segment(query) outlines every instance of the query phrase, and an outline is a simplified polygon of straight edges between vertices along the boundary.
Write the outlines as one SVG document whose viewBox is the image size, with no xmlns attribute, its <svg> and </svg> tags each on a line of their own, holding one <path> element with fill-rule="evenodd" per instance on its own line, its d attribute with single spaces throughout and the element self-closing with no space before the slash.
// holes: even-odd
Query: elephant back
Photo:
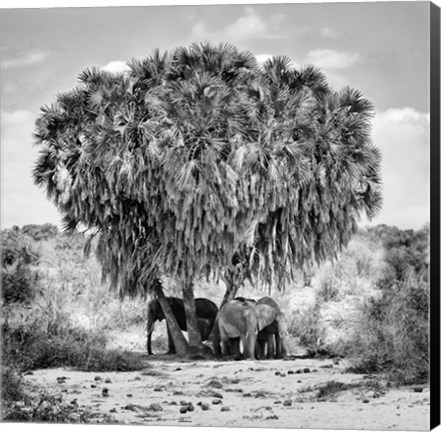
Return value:
<svg viewBox="0 0 441 432">
<path fill-rule="evenodd" d="M 276 301 L 272 298 L 268 296 L 267 296 L 260 298 L 258 301 L 258 303 L 263 304 L 265 304 L 274 308 L 278 311 L 280 312 L 281 311 L 279 306 Z"/>
<path fill-rule="evenodd" d="M 206 298 L 196 298 L 195 300 L 196 312 L 197 317 L 201 318 L 214 319 L 215 319 L 218 313 L 218 308 L 216 304 L 212 301 Z"/>
</svg>

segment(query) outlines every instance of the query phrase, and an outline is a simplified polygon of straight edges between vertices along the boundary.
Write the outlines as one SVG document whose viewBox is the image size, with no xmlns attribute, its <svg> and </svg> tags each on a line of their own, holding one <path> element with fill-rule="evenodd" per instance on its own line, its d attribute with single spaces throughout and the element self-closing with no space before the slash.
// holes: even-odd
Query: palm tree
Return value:
<svg viewBox="0 0 441 432">
<path fill-rule="evenodd" d="M 72 231 L 80 224 L 96 229 L 96 248 L 105 276 L 110 276 L 111 286 L 124 295 L 136 295 L 148 291 L 158 296 L 172 330 L 178 353 L 184 354 L 188 347 L 167 305 L 159 280 L 163 274 L 181 280 L 188 324 L 189 346 L 201 346 L 194 305 L 193 284 L 196 278 L 226 276 L 230 283 L 224 300 L 235 294 L 240 283 L 250 272 L 268 283 L 283 282 L 292 278 L 292 269 L 334 255 L 349 240 L 361 211 L 373 216 L 381 203 L 378 150 L 369 142 L 369 122 L 373 106 L 358 92 L 347 89 L 337 93 L 330 89 L 323 75 L 311 66 L 296 72 L 285 57 L 272 58 L 260 70 L 253 55 L 228 45 L 194 44 L 187 48 L 179 48 L 170 53 L 155 52 L 143 61 L 132 60 L 130 74 L 116 75 L 93 69 L 80 74 L 80 86 L 69 93 L 59 95 L 52 107 L 43 109 L 37 124 L 36 138 L 42 149 L 34 170 L 35 183 L 46 187 L 47 193 L 64 215 L 65 228 Z"/>
</svg>

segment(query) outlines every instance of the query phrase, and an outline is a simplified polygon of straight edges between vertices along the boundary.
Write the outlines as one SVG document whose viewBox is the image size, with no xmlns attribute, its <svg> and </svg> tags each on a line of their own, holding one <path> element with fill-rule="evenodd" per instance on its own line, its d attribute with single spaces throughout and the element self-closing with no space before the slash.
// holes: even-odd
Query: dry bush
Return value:
<svg viewBox="0 0 441 432">
<path fill-rule="evenodd" d="M 60 366 L 72 366 L 87 370 L 135 370 L 141 367 L 139 359 L 131 353 L 116 353 L 106 349 L 106 335 L 109 330 L 116 328 L 121 330 L 134 323 L 141 324 L 145 318 L 145 307 L 143 302 L 130 301 L 122 303 L 115 293 L 109 292 L 108 286 L 101 283 L 99 266 L 93 258 L 85 259 L 83 253 L 83 240 L 81 236 L 69 237 L 61 235 L 40 241 L 36 245 L 40 259 L 35 269 L 38 273 L 39 283 L 32 302 L 26 305 L 3 306 L 2 322 L 3 332 L 3 359 L 6 364 L 15 364 L 22 370 Z"/>
<path fill-rule="evenodd" d="M 401 383 L 409 384 L 427 381 L 429 372 L 429 331 L 428 322 L 429 300 L 429 287 L 427 282 L 420 276 L 409 270 L 406 280 L 394 287 L 384 291 L 381 296 L 369 300 L 363 307 L 363 319 L 359 324 L 356 335 L 349 346 L 349 351 L 354 360 L 354 369 L 364 373 L 379 372 L 387 372 L 391 378 Z"/>
<path fill-rule="evenodd" d="M 321 315 L 320 304 L 317 303 L 311 307 L 302 309 L 288 315 L 288 332 L 291 338 L 297 338 L 300 344 L 312 353 L 317 352 L 322 349 L 326 334 L 326 330 Z"/>
</svg>

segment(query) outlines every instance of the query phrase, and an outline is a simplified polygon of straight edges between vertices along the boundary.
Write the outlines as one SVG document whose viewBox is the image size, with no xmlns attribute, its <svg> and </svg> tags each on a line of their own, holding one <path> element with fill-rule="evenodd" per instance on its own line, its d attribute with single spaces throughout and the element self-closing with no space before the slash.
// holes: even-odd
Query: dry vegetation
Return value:
<svg viewBox="0 0 441 432">
<path fill-rule="evenodd" d="M 23 388 L 23 375 L 36 369 L 68 366 L 81 371 L 135 371 L 148 367 L 141 355 L 145 350 L 146 299 L 121 300 L 100 281 L 101 272 L 96 260 L 83 258 L 83 240 L 81 236 L 66 237 L 49 224 L 4 230 L 2 234 L 2 407 L 4 420 L 92 422 L 97 420 L 82 409 L 67 404 L 42 390 Z M 290 332 L 289 355 L 302 353 L 312 357 L 344 357 L 352 373 L 380 373 L 388 382 L 399 385 L 427 383 L 429 366 L 428 308 L 429 304 L 428 263 L 428 227 L 416 232 L 399 230 L 391 227 L 380 226 L 356 235 L 337 261 L 298 274 L 297 282 L 282 292 L 273 289 L 272 294 L 283 308 L 288 318 Z M 210 298 L 219 304 L 225 288 L 220 284 L 201 282 L 196 286 L 196 295 Z M 347 385 L 335 381 L 315 390 L 324 398 L 330 397 Z M 164 325 L 155 330 L 154 351 L 165 351 L 166 341 Z M 257 297 L 268 294 L 267 290 L 252 288 L 248 282 L 239 292 L 243 296 Z M 169 295 L 179 294 L 179 289 L 173 281 L 167 281 Z M 42 409 L 48 406 L 57 406 L 56 410 Z M 125 343 L 117 344 L 120 337 L 125 338 Z M 132 341 L 129 350 L 127 340 Z"/>
</svg>

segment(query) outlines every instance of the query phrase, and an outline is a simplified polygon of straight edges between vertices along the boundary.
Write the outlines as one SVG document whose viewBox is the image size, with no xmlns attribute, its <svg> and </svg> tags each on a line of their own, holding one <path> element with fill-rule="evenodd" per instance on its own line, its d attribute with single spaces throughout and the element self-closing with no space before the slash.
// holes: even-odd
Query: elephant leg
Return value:
<svg viewBox="0 0 441 432">
<path fill-rule="evenodd" d="M 235 358 L 240 358 L 240 338 L 231 338 L 230 337 L 229 342 L 230 355 L 234 357 Z"/>
<path fill-rule="evenodd" d="M 167 330 L 168 344 L 169 348 L 168 350 L 168 354 L 172 354 L 176 353 L 175 345 L 174 344 L 168 324 L 167 325 Z"/>
<path fill-rule="evenodd" d="M 243 352 L 244 358 L 256 359 L 255 358 L 256 337 L 256 335 L 254 334 L 248 334 L 245 336 L 241 337 L 241 339 L 243 346 Z"/>
<path fill-rule="evenodd" d="M 264 347 L 265 342 L 263 339 L 259 339 L 259 337 L 256 342 L 255 351 L 255 355 L 258 360 L 262 359 L 264 355 L 264 351 L 265 345 Z"/>
<path fill-rule="evenodd" d="M 270 334 L 268 335 L 267 344 L 267 353 L 266 358 L 271 359 L 273 359 L 275 356 L 275 341 L 274 334 Z"/>
<path fill-rule="evenodd" d="M 225 340 L 221 339 L 221 344 L 220 342 L 221 348 L 221 353 L 222 357 L 229 355 L 229 342 Z"/>
</svg>

